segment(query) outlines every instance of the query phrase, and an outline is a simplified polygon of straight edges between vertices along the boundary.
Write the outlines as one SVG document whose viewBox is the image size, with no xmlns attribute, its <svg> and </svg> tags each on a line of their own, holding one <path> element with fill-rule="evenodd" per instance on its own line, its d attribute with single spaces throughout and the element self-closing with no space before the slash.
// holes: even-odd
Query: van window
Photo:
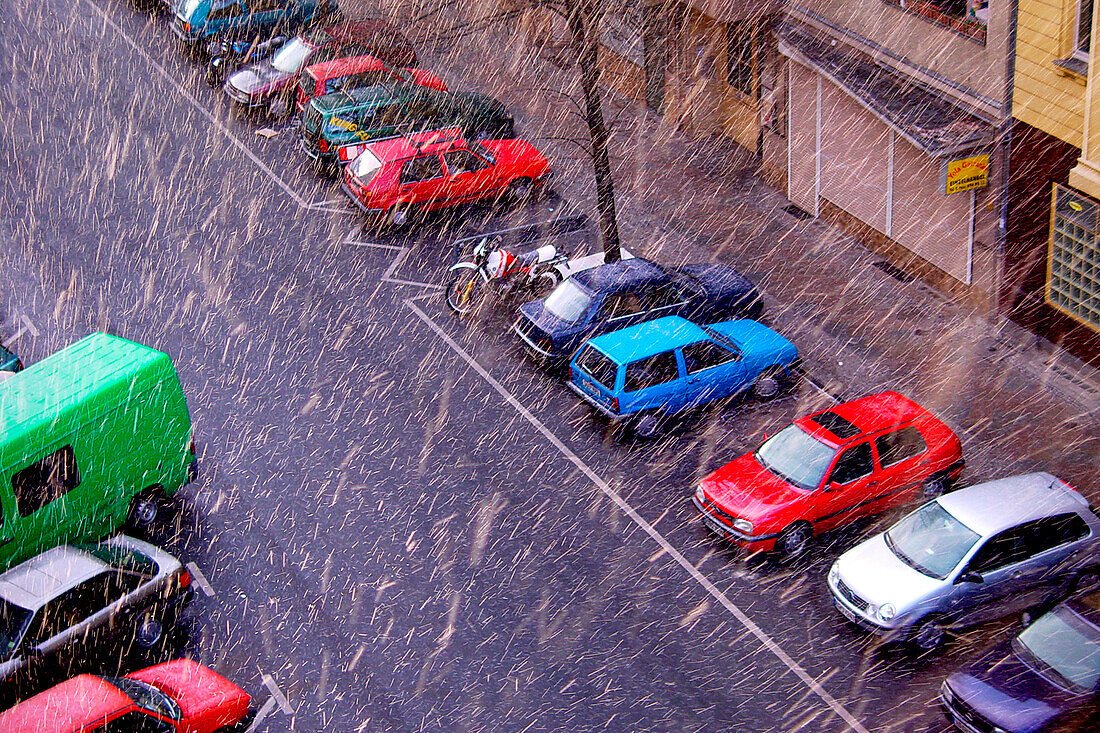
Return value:
<svg viewBox="0 0 1100 733">
<path fill-rule="evenodd" d="M 13 474 L 11 482 L 18 510 L 21 516 L 26 517 L 79 485 L 80 477 L 72 445 L 66 445 L 27 467 Z"/>
</svg>

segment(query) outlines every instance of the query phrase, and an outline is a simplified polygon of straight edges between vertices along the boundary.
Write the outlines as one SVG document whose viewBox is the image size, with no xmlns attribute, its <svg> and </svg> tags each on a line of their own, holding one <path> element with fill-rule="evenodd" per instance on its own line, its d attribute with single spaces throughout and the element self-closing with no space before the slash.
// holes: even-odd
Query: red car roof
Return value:
<svg viewBox="0 0 1100 733">
<path fill-rule="evenodd" d="M 382 162 L 404 159 L 422 153 L 439 152 L 453 148 L 466 148 L 466 143 L 459 128 L 452 129 L 424 132 L 408 136 L 387 139 L 371 144 L 368 149 Z"/>
<path fill-rule="evenodd" d="M 319 80 L 326 80 L 333 77 L 361 72 L 382 70 L 386 67 L 383 62 L 374 56 L 366 55 L 334 59 L 326 62 L 309 66 L 308 70 L 311 76 Z"/>
<path fill-rule="evenodd" d="M 795 422 L 806 431 L 834 445 L 841 445 L 855 436 L 838 434 L 814 422 L 813 418 L 824 413 L 832 413 L 855 426 L 861 435 L 881 430 L 922 417 L 933 417 L 924 407 L 896 392 L 888 391 L 840 404 L 809 416 L 800 418 Z"/>
<path fill-rule="evenodd" d="M 4 733 L 72 733 L 91 723 L 97 722 L 136 706 L 130 698 L 113 685 L 95 676 L 83 674 L 61 683 L 31 698 L 0 714 L 0 730 Z"/>
</svg>

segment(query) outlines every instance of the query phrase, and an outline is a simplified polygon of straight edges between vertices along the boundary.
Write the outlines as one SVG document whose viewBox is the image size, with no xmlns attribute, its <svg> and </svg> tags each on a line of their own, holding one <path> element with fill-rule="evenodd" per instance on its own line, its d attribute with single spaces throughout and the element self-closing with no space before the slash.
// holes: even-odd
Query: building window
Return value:
<svg viewBox="0 0 1100 733">
<path fill-rule="evenodd" d="M 727 26 L 727 84 L 749 97 L 754 97 L 753 80 L 753 23 L 737 23 Z"/>
<path fill-rule="evenodd" d="M 1048 257 L 1048 274 L 1046 292 L 1047 302 L 1058 310 L 1100 332 L 1100 203 L 1067 187 L 1054 184 L 1051 236 Z"/>
<path fill-rule="evenodd" d="M 1074 49 L 1072 57 L 1088 61 L 1091 39 L 1091 33 L 1093 9 L 1093 0 L 1080 0 L 1078 7 Z"/>
<path fill-rule="evenodd" d="M 986 40 L 986 28 L 988 20 L 988 0 L 884 0 L 886 3 L 897 6 L 960 34 L 984 44 Z"/>
</svg>

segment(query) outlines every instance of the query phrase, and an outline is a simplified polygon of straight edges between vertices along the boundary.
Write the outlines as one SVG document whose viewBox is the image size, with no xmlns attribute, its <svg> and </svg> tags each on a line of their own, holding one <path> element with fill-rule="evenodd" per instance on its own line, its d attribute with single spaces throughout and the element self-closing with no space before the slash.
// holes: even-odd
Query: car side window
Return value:
<svg viewBox="0 0 1100 733">
<path fill-rule="evenodd" d="M 914 426 L 907 426 L 898 430 L 882 435 L 875 439 L 875 443 L 881 466 L 885 468 L 927 451 L 927 445 L 922 435 Z"/>
<path fill-rule="evenodd" d="M 74 589 L 73 603 L 77 606 L 82 618 L 86 618 L 100 611 L 121 599 L 138 588 L 143 583 L 143 577 L 134 574 L 115 570 L 109 570 L 99 574 L 81 584 Z"/>
<path fill-rule="evenodd" d="M 706 369 L 733 361 L 740 360 L 740 355 L 713 341 L 706 340 L 684 346 L 682 350 L 688 375 L 693 374 Z"/>
<path fill-rule="evenodd" d="M 81 481 L 74 450 L 71 445 L 66 445 L 26 467 L 14 473 L 11 480 L 17 508 L 21 516 L 26 517 L 77 487 Z"/>
<path fill-rule="evenodd" d="M 668 351 L 629 364 L 626 370 L 624 391 L 632 392 L 670 382 L 679 378 L 679 370 L 674 351 Z"/>
<path fill-rule="evenodd" d="M 174 729 L 172 725 L 143 712 L 133 711 L 124 714 L 108 722 L 102 726 L 94 729 L 89 733 L 173 733 Z"/>
<path fill-rule="evenodd" d="M 443 176 L 443 171 L 439 156 L 435 154 L 414 158 L 405 162 L 402 167 L 400 181 L 401 185 L 417 183 Z"/>
<path fill-rule="evenodd" d="M 448 172 L 451 176 L 482 170 L 488 167 L 487 163 L 466 150 L 453 150 L 443 154 L 443 156 Z"/>
<path fill-rule="evenodd" d="M 1064 544 L 1082 539 L 1089 534 L 1089 528 L 1082 518 L 1077 514 L 1072 512 L 1044 518 L 1022 525 L 1024 538 L 1029 547 L 1029 554 L 1034 555 Z"/>
<path fill-rule="evenodd" d="M 684 303 L 686 299 L 680 289 L 674 283 L 663 283 L 654 285 L 647 289 L 643 295 L 644 303 L 646 310 L 668 307 Z"/>
<path fill-rule="evenodd" d="M 992 572 L 1021 561 L 1034 554 L 1026 535 L 1030 522 L 1002 532 L 989 539 L 978 551 L 971 560 L 968 569 L 980 574 Z"/>
<path fill-rule="evenodd" d="M 846 450 L 840 457 L 834 466 L 830 475 L 830 481 L 839 484 L 846 484 L 872 474 L 873 467 L 870 443 L 862 442 Z"/>
<path fill-rule="evenodd" d="M 207 21 L 227 19 L 236 17 L 242 14 L 242 9 L 239 3 L 235 0 L 232 2 L 225 4 L 215 2 L 207 16 Z"/>
<path fill-rule="evenodd" d="M 66 631 L 81 621 L 86 617 L 76 595 L 76 588 L 49 602 L 38 612 L 26 637 L 28 645 L 34 646 L 46 641 Z"/>
<path fill-rule="evenodd" d="M 642 311 L 642 305 L 641 300 L 635 292 L 631 291 L 618 292 L 607 297 L 604 302 L 602 309 L 603 318 L 609 319 L 624 318 L 638 313 Z"/>
<path fill-rule="evenodd" d="M 250 12 L 257 13 L 283 9 L 286 4 L 285 0 L 249 0 L 248 4 Z"/>
</svg>

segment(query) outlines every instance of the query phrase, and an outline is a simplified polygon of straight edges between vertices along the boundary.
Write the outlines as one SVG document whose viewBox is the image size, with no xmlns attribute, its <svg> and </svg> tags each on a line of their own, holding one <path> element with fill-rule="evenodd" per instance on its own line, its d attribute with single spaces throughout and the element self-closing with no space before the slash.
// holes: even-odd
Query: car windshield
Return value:
<svg viewBox="0 0 1100 733">
<path fill-rule="evenodd" d="M 364 184 L 368 183 L 382 166 L 382 164 L 376 156 L 369 150 L 365 150 L 358 155 L 350 164 L 351 172 Z"/>
<path fill-rule="evenodd" d="M 104 677 L 103 679 L 116 687 L 129 697 L 136 705 L 151 712 L 177 721 L 181 719 L 181 711 L 177 703 L 165 693 L 147 683 L 129 678 Z"/>
<path fill-rule="evenodd" d="M 786 481 L 803 490 L 810 491 L 815 489 L 819 486 L 835 455 L 836 450 L 808 433 L 797 425 L 791 424 L 764 442 L 754 455 L 761 466 Z"/>
<path fill-rule="evenodd" d="M 314 49 L 315 48 L 300 37 L 296 37 L 281 47 L 274 55 L 271 60 L 272 66 L 283 73 L 292 74 L 300 70 Z"/>
<path fill-rule="evenodd" d="M 568 278 L 557 286 L 543 301 L 543 306 L 546 311 L 560 320 L 570 323 L 577 323 L 588 311 L 593 299 L 592 294 L 581 286 L 572 278 Z"/>
<path fill-rule="evenodd" d="M 0 598 L 0 660 L 7 660 L 18 646 L 33 614 L 32 611 L 13 604 Z"/>
<path fill-rule="evenodd" d="M 979 535 L 971 530 L 943 508 L 938 502 L 933 501 L 902 519 L 885 533 L 885 541 L 889 548 L 899 559 L 923 574 L 943 581 L 979 539 Z"/>
<path fill-rule="evenodd" d="M 1070 607 L 1062 605 L 1041 617 L 1019 634 L 1013 642 L 1013 650 L 1026 662 L 1044 676 L 1059 685 L 1081 693 L 1094 691 L 1100 681 L 1100 630 L 1073 611 Z"/>
</svg>

